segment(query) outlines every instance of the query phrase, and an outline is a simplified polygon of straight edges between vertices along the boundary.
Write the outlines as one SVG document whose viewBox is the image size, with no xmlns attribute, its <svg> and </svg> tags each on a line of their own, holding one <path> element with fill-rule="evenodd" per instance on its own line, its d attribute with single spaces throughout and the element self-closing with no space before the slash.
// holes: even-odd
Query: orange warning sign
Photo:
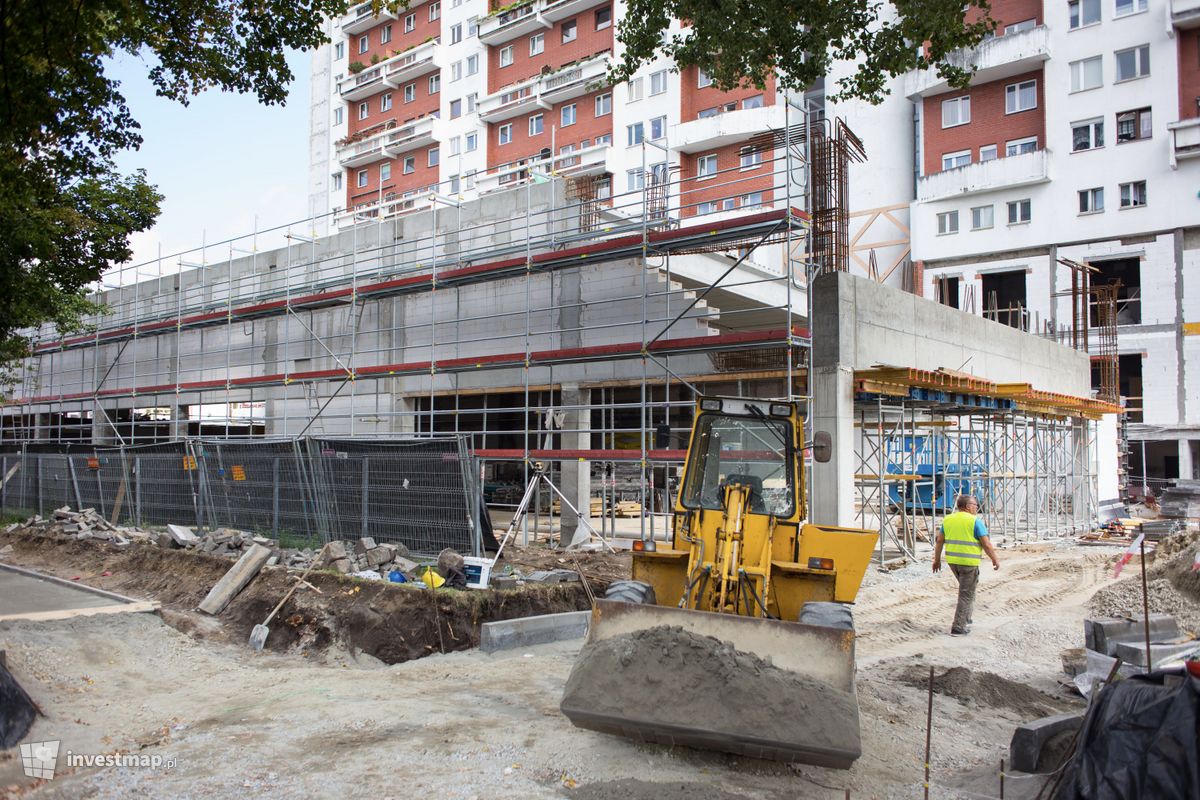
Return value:
<svg viewBox="0 0 1200 800">
<path fill-rule="evenodd" d="M 190 471 L 195 470 L 197 466 L 195 457 L 189 455 L 183 457 L 183 469 L 186 471 Z"/>
<path fill-rule="evenodd" d="M 246 474 L 243 466 L 237 465 L 233 465 L 231 468 L 232 477 L 234 481 L 242 481 L 246 480 Z"/>
</svg>

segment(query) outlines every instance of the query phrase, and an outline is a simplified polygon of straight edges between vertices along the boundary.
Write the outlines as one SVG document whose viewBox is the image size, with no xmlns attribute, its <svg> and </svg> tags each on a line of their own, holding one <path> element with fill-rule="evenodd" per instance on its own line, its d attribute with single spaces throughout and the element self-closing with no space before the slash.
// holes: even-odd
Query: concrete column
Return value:
<svg viewBox="0 0 1200 800">
<path fill-rule="evenodd" d="M 853 371 L 849 366 L 839 365 L 815 367 L 811 376 L 813 401 L 813 431 L 826 431 L 832 436 L 832 456 L 825 464 L 814 462 L 810 476 L 810 521 L 820 525 L 855 526 L 854 501 L 854 459 L 855 433 L 854 424 Z"/>
<path fill-rule="evenodd" d="M 188 406 L 184 405 L 171 405 L 171 416 L 169 425 L 170 439 L 175 440 L 186 438 L 188 431 Z"/>
<path fill-rule="evenodd" d="M 577 385 L 564 385 L 561 392 L 561 403 L 565 407 L 561 433 L 561 448 L 565 450 L 591 449 L 591 415 L 588 409 L 568 408 L 574 406 L 588 406 L 590 402 L 590 389 L 580 389 Z M 570 459 L 561 462 L 559 488 L 563 494 L 585 517 L 589 516 L 591 490 L 590 485 L 590 462 Z M 561 521 L 561 541 L 564 545 L 572 542 L 578 527 L 577 519 L 563 506 Z"/>
<path fill-rule="evenodd" d="M 1191 479 L 1195 477 L 1195 466 L 1193 462 L 1192 454 L 1191 441 L 1187 439 L 1180 439 L 1177 443 L 1178 447 L 1179 479 Z"/>
<path fill-rule="evenodd" d="M 391 433 L 413 434 L 415 430 L 415 416 L 416 404 L 413 398 L 400 396 L 393 394 L 392 400 L 393 414 L 389 419 L 389 429 Z M 398 385 L 400 381 L 396 380 L 393 385 Z"/>
<path fill-rule="evenodd" d="M 93 444 L 107 444 L 119 442 L 115 429 L 111 422 L 106 411 L 97 405 L 93 408 L 92 425 L 92 440 Z"/>
</svg>

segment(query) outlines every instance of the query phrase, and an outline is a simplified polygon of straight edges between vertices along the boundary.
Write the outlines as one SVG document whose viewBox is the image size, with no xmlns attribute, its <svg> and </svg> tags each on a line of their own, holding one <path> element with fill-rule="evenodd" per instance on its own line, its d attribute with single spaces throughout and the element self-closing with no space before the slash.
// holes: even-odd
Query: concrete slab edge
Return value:
<svg viewBox="0 0 1200 800">
<path fill-rule="evenodd" d="M 525 617 L 485 623 L 481 626 L 480 649 L 486 653 L 584 637 L 586 635 L 592 612 L 588 610 Z"/>
</svg>

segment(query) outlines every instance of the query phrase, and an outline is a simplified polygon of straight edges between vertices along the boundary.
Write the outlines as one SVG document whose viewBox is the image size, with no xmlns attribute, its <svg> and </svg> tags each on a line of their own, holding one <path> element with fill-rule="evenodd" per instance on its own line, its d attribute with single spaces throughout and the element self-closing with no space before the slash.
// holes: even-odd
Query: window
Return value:
<svg viewBox="0 0 1200 800">
<path fill-rule="evenodd" d="M 667 86 L 668 70 L 661 70 L 655 72 L 650 75 L 650 95 L 657 95 L 667 92 Z"/>
<path fill-rule="evenodd" d="M 1069 15 L 1069 28 L 1075 29 L 1100 22 L 1101 14 L 1101 0 L 1072 0 L 1068 3 Z"/>
<path fill-rule="evenodd" d="M 470 18 L 467 23 L 467 37 L 473 37 L 477 36 L 478 30 L 478 20 L 475 18 Z M 471 182 L 470 177 L 468 182 Z"/>
<path fill-rule="evenodd" d="M 719 209 L 722 211 L 734 210 L 737 206 L 736 202 L 734 198 L 724 198 L 719 201 Z"/>
<path fill-rule="evenodd" d="M 573 103 L 562 107 L 560 111 L 560 121 L 562 127 L 570 126 L 575 124 L 577 116 L 577 105 Z"/>
<path fill-rule="evenodd" d="M 510 143 L 512 140 L 512 123 L 506 123 L 498 127 L 498 145 L 504 145 Z"/>
<path fill-rule="evenodd" d="M 392 33 L 393 25 L 389 23 L 382 27 L 380 39 L 381 44 L 386 44 L 392 40 Z"/>
<path fill-rule="evenodd" d="M 1148 6 L 1147 0 L 1115 0 L 1115 16 L 1120 17 L 1132 14 L 1146 11 Z"/>
<path fill-rule="evenodd" d="M 380 166 L 380 182 L 382 183 L 390 180 L 391 176 L 391 163 L 385 163 Z"/>
<path fill-rule="evenodd" d="M 403 174 L 412 174 L 415 170 L 415 156 L 407 156 L 404 158 L 402 170 Z"/>
<path fill-rule="evenodd" d="M 513 47 L 510 45 L 500 49 L 499 54 L 499 66 L 502 68 L 512 65 L 513 61 Z"/>
<path fill-rule="evenodd" d="M 339 60 L 345 57 L 345 42 L 337 42 L 334 47 L 334 59 Z"/>
<path fill-rule="evenodd" d="M 703 88 L 711 86 L 713 83 L 713 79 L 707 72 L 702 69 L 698 69 L 697 73 L 698 75 L 697 88 Z"/>
<path fill-rule="evenodd" d="M 343 177 L 341 172 L 331 174 L 331 181 L 332 189 L 336 191 L 342 190 L 343 186 Z"/>
<path fill-rule="evenodd" d="M 532 57 L 540 54 L 544 52 L 544 33 L 537 33 L 529 36 L 529 55 Z"/>
<path fill-rule="evenodd" d="M 462 25 L 460 22 L 459 24 L 453 25 L 450 30 L 450 44 L 455 44 L 461 42 L 463 37 L 463 30 Z"/>
<path fill-rule="evenodd" d="M 476 109 L 478 98 L 478 93 L 472 93 L 467 96 L 467 113 L 473 113 Z"/>
<path fill-rule="evenodd" d="M 752 192 L 744 195 L 740 198 L 740 204 L 742 208 L 756 208 L 762 205 L 763 201 L 763 196 L 762 192 Z"/>
<path fill-rule="evenodd" d="M 440 90 L 440 74 L 434 74 L 428 77 L 428 94 L 432 95 L 438 93 Z"/>
<path fill-rule="evenodd" d="M 1100 148 L 1104 146 L 1103 120 L 1095 119 L 1072 124 L 1072 151 L 1075 152 Z"/>
<path fill-rule="evenodd" d="M 958 211 L 945 212 L 937 214 L 937 231 L 938 235 L 944 235 L 955 234 L 959 231 Z"/>
<path fill-rule="evenodd" d="M 1102 56 L 1097 56 L 1076 61 L 1070 63 L 1070 73 L 1071 77 L 1070 92 L 1077 92 L 1097 88 L 1102 85 Z"/>
<path fill-rule="evenodd" d="M 698 204 L 697 209 L 697 215 L 709 215 L 717 212 L 718 208 L 717 203 L 713 201 L 706 201 Z"/>
<path fill-rule="evenodd" d="M 627 85 L 628 101 L 632 102 L 641 100 L 643 96 L 643 83 L 642 78 L 632 78 Z"/>
<path fill-rule="evenodd" d="M 427 155 L 428 159 L 427 162 L 429 167 L 436 166 L 440 163 L 440 150 L 437 146 L 429 149 Z"/>
<path fill-rule="evenodd" d="M 411 32 L 415 30 L 415 14 L 410 14 L 405 17 L 404 24 L 404 32 Z"/>
<path fill-rule="evenodd" d="M 612 12 L 611 7 L 607 6 L 596 10 L 595 15 L 595 28 L 597 31 L 611 27 L 612 23 Z"/>
<path fill-rule="evenodd" d="M 719 110 L 716 106 L 712 108 L 704 109 L 697 113 L 697 118 L 700 119 L 708 118 L 717 116 L 719 114 Z"/>
<path fill-rule="evenodd" d="M 533 136 L 541 134 L 543 130 L 544 121 L 543 123 L 544 114 L 540 114 L 531 115 L 528 119 L 528 128 L 529 136 Z"/>
<path fill-rule="evenodd" d="M 660 116 L 650 120 L 650 139 L 654 141 L 662 139 L 666 136 L 667 120 L 667 116 Z"/>
<path fill-rule="evenodd" d="M 1104 209 L 1104 191 L 1102 187 L 1087 189 L 1078 191 L 1079 214 L 1086 214 L 1102 212 Z"/>
<path fill-rule="evenodd" d="M 627 126 L 627 146 L 633 146 L 639 144 L 643 141 L 644 137 L 643 123 L 639 122 Z"/>
<path fill-rule="evenodd" d="M 456 175 L 452 175 L 449 179 L 449 190 L 451 194 L 459 194 L 461 185 L 460 176 Z"/>
<path fill-rule="evenodd" d="M 1150 72 L 1150 54 L 1149 45 L 1143 45 L 1138 47 L 1116 51 L 1115 56 L 1116 68 L 1115 81 L 1131 80 L 1148 76 Z"/>
<path fill-rule="evenodd" d="M 1018 113 L 1036 108 L 1037 104 L 1037 80 L 1029 80 L 1006 86 L 1006 114 Z"/>
<path fill-rule="evenodd" d="M 1038 143 L 1037 136 L 1010 141 L 1006 143 L 1006 156 L 1009 157 L 1036 152 Z"/>
<path fill-rule="evenodd" d="M 762 151 L 752 147 L 745 147 L 740 150 L 739 157 L 741 170 L 747 170 L 756 168 L 762 164 Z"/>
<path fill-rule="evenodd" d="M 969 123 L 971 118 L 970 95 L 942 101 L 942 127 L 947 128 Z"/>
<path fill-rule="evenodd" d="M 440 18 L 440 2 L 432 2 L 429 7 L 429 21 L 434 21 Z"/>
<path fill-rule="evenodd" d="M 449 102 L 449 113 L 451 120 L 460 117 L 462 113 L 462 99 L 456 99 Z"/>
<path fill-rule="evenodd" d="M 392 108 L 393 98 L 392 93 L 388 92 L 381 95 L 380 100 L 380 108 L 381 112 L 386 112 Z"/>
<path fill-rule="evenodd" d="M 366 53 L 369 48 L 369 35 L 364 35 L 359 38 L 358 43 L 358 53 L 361 54 Z"/>
<path fill-rule="evenodd" d="M 645 173 L 641 168 L 627 170 L 627 191 L 635 191 L 643 189 L 645 184 Z"/>
<path fill-rule="evenodd" d="M 742 108 L 747 109 L 762 108 L 764 102 L 762 94 L 742 99 Z"/>
<path fill-rule="evenodd" d="M 1134 181 L 1136 182 L 1123 183 L 1119 184 L 1120 198 L 1120 208 L 1124 209 L 1145 206 L 1147 202 L 1147 198 L 1146 181 Z"/>
<path fill-rule="evenodd" d="M 600 135 L 595 137 L 595 142 L 596 146 L 611 146 L 613 141 L 611 133 Z"/>
<path fill-rule="evenodd" d="M 992 144 L 979 147 L 979 161 L 982 162 L 993 160 L 998 157 L 998 150 L 997 145 Z"/>
<path fill-rule="evenodd" d="M 1152 117 L 1150 108 L 1144 108 L 1125 112 L 1118 113 L 1116 117 L 1117 125 L 1117 144 L 1126 142 L 1152 138 Z"/>
<path fill-rule="evenodd" d="M 479 59 L 478 55 L 470 55 L 466 60 L 466 73 L 468 76 L 477 74 L 478 72 Z"/>
<path fill-rule="evenodd" d="M 367 119 L 369 115 L 369 102 L 360 102 L 358 110 L 358 119 L 363 120 Z"/>
<path fill-rule="evenodd" d="M 344 109 L 341 105 L 334 108 L 333 119 L 333 125 L 339 125 L 343 124 L 344 118 Z"/>
<path fill-rule="evenodd" d="M 947 170 L 969 165 L 971 162 L 971 152 L 967 150 L 942 155 L 942 169 Z"/>
<path fill-rule="evenodd" d="M 454 136 L 449 139 L 449 153 L 452 157 L 461 153 L 461 136 Z"/>
<path fill-rule="evenodd" d="M 712 177 L 717 174 L 717 154 L 710 154 L 702 156 L 697 159 L 697 177 L 703 179 Z"/>
<path fill-rule="evenodd" d="M 993 228 L 994 222 L 994 208 L 991 204 L 985 206 L 975 207 L 971 208 L 971 230 L 983 230 Z"/>
<path fill-rule="evenodd" d="M 415 84 L 410 84 L 405 86 L 403 90 L 404 94 L 404 103 L 410 103 L 415 100 Z"/>
<path fill-rule="evenodd" d="M 577 38 L 577 23 L 575 19 L 564 21 L 561 31 L 561 39 L 562 43 L 567 43 L 573 41 Z"/>
<path fill-rule="evenodd" d="M 610 114 L 612 110 L 612 97 L 611 93 L 607 93 L 596 96 L 595 101 L 595 116 L 600 117 Z"/>
<path fill-rule="evenodd" d="M 368 170 L 364 169 L 365 170 L 359 170 L 357 174 L 357 188 L 363 188 L 368 185 Z"/>
<path fill-rule="evenodd" d="M 456 61 L 451 64 L 451 82 L 456 82 L 462 78 L 462 61 Z"/>
<path fill-rule="evenodd" d="M 465 135 L 465 148 L 466 152 L 474 152 L 478 146 L 478 134 L 475 132 L 470 132 Z"/>
<path fill-rule="evenodd" d="M 1008 224 L 1011 225 L 1027 223 L 1031 222 L 1031 201 L 1028 199 L 1007 202 L 1008 220 Z"/>
<path fill-rule="evenodd" d="M 1033 29 L 1037 24 L 1036 19 L 1030 19 L 1007 25 L 1004 29 L 1004 36 L 1013 35 L 1024 31 Z"/>
</svg>

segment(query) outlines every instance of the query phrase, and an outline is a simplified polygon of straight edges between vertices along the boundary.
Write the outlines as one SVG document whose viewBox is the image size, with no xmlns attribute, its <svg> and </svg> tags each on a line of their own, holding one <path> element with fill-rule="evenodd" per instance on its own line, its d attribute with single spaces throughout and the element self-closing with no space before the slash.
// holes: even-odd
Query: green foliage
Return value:
<svg viewBox="0 0 1200 800">
<path fill-rule="evenodd" d="M 115 170 L 114 155 L 139 146 L 142 138 L 116 82 L 103 74 L 107 60 L 124 53 L 145 59 L 158 94 L 186 104 L 191 96 L 210 88 L 253 93 L 265 104 L 284 103 L 292 75 L 285 60 L 286 50 L 314 48 L 325 41 L 321 17 L 345 13 L 345 0 L 262 0 L 258 2 L 229 2 L 225 0 L 99 0 L 75 3 L 6 0 L 0 7 L 0 361 L 8 365 L 29 352 L 21 329 L 51 323 L 65 331 L 79 328 L 81 316 L 95 311 L 86 291 L 111 264 L 129 261 L 129 235 L 153 226 L 162 198 L 141 171 L 124 177 Z"/>
<path fill-rule="evenodd" d="M 356 75 L 362 72 L 367 66 L 361 62 L 355 61 L 348 64 L 348 70 L 350 74 Z"/>
<path fill-rule="evenodd" d="M 618 27 L 617 38 L 625 47 L 624 57 L 609 70 L 613 83 L 627 81 L 641 65 L 662 53 L 672 58 L 680 68 L 696 66 L 705 69 L 719 89 L 728 90 L 749 83 L 763 88 L 768 77 L 775 73 L 780 87 L 803 91 L 828 74 L 835 61 L 857 62 L 857 69 L 826 88 L 832 100 L 860 99 L 878 103 L 887 93 L 887 79 L 914 69 L 933 67 L 954 86 L 966 86 L 972 71 L 951 64 L 948 57 L 957 50 L 978 44 L 995 25 L 987 16 L 988 0 L 932 0 L 895 0 L 891 5 L 850 0 L 629 0 L 626 13 Z M 671 18 L 691 21 L 683 33 L 664 38 Z M 982 9 L 981 21 L 968 23 L 964 18 L 964 8 Z"/>
</svg>

